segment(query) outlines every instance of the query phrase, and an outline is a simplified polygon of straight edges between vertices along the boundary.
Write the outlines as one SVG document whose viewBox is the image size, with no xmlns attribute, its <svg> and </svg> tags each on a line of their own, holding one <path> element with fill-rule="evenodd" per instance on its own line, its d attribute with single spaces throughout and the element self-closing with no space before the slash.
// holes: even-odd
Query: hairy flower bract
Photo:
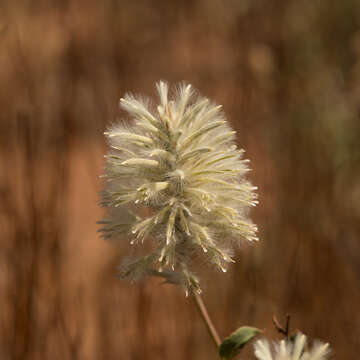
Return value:
<svg viewBox="0 0 360 360">
<path fill-rule="evenodd" d="M 200 256 L 225 272 L 227 263 L 232 262 L 232 246 L 243 239 L 250 241 L 257 240 L 256 233 L 257 229 L 248 216 L 249 207 L 257 205 L 255 188 L 244 178 L 248 171 L 248 160 L 243 159 L 243 150 L 236 148 L 235 133 L 228 124 L 220 107 L 197 94 L 190 85 L 180 84 L 170 95 L 167 83 L 161 81 L 156 85 L 159 96 L 159 103 L 156 107 L 148 100 L 127 94 L 120 102 L 120 107 L 128 113 L 130 122 L 113 125 L 105 134 L 112 150 L 106 156 L 105 180 L 107 184 L 102 196 L 102 203 L 108 210 L 101 230 L 106 238 L 127 238 L 136 250 L 136 256 L 123 262 L 121 274 L 124 278 L 136 279 L 146 275 L 163 276 L 167 281 L 183 285 L 186 290 L 200 291 L 199 283 L 192 271 L 194 259 Z"/>
</svg>

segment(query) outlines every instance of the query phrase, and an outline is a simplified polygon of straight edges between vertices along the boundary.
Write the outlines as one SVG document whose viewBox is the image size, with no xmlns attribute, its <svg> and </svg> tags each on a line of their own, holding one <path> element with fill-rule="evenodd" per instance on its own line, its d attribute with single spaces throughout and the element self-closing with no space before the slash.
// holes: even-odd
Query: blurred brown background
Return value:
<svg viewBox="0 0 360 360">
<path fill-rule="evenodd" d="M 321 0 L 196 0 L 192 1 L 146 0 L 1 0 L 0 7 L 0 218 L 1 237 L 0 268 L 0 359 L 189 359 L 217 359 L 216 353 L 192 302 L 177 289 L 154 280 L 134 285 L 118 280 L 115 275 L 119 257 L 126 253 L 128 244 L 116 247 L 99 238 L 96 222 L 103 216 L 97 204 L 105 147 L 102 131 L 119 116 L 118 101 L 125 91 L 155 95 L 154 83 L 160 79 L 191 82 L 203 94 L 222 104 L 230 122 L 238 132 L 239 145 L 247 150 L 253 170 L 249 178 L 259 187 L 260 205 L 252 214 L 260 230 L 261 243 L 238 250 L 237 262 L 227 274 L 203 273 L 204 298 L 222 337 L 244 323 L 262 328 L 269 338 L 278 338 L 270 320 L 274 313 L 283 321 L 287 312 L 292 314 L 292 328 L 301 330 L 310 336 L 331 342 L 337 359 L 356 359 L 360 346 L 360 181 L 359 103 L 360 97 L 360 2 L 356 0 L 329 1 Z M 251 358 L 251 348 L 243 353 L 242 358 Z"/>
</svg>

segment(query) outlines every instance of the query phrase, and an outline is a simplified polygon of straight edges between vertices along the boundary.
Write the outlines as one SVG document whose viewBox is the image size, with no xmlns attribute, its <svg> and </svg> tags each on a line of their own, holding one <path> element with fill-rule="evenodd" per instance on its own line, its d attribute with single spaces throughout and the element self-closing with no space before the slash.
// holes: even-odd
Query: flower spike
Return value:
<svg viewBox="0 0 360 360">
<path fill-rule="evenodd" d="M 105 178 L 107 182 L 102 195 L 102 203 L 108 210 L 102 231 L 104 238 L 127 238 L 141 254 L 133 260 L 124 262 L 121 273 L 122 277 L 133 279 L 146 275 L 162 276 L 169 282 L 183 285 L 186 291 L 200 291 L 198 280 L 192 273 L 194 255 L 199 255 L 225 273 L 227 263 L 233 262 L 230 244 L 243 239 L 249 241 L 257 240 L 257 228 L 247 216 L 249 208 L 257 204 L 255 189 L 245 178 L 248 171 L 248 161 L 242 158 L 244 151 L 236 147 L 234 134 L 219 106 L 198 95 L 190 85 L 181 84 L 173 94 L 166 82 L 161 81 L 156 85 L 160 103 L 153 109 L 148 101 L 127 94 L 120 102 L 120 107 L 129 114 L 132 121 L 131 125 L 119 124 L 113 126 L 105 133 L 111 149 L 106 158 Z"/>
</svg>

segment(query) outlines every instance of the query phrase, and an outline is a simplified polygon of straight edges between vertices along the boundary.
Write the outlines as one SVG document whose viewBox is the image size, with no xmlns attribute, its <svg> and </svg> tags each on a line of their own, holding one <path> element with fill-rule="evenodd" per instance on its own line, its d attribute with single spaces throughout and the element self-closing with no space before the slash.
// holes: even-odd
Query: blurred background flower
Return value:
<svg viewBox="0 0 360 360">
<path fill-rule="evenodd" d="M 310 349 L 307 343 L 307 337 L 303 334 L 299 333 L 291 340 L 282 340 L 279 342 L 274 344 L 274 351 L 272 347 L 266 339 L 257 340 L 254 345 L 255 350 L 254 351 L 255 355 L 258 360 L 324 360 L 328 358 L 330 353 L 330 348 L 328 343 L 323 343 L 316 340 Z"/>
<path fill-rule="evenodd" d="M 127 90 L 154 95 L 153 84 L 162 78 L 174 83 L 185 80 L 206 96 L 221 104 L 254 171 L 249 174 L 249 179 L 259 187 L 259 205 L 253 213 L 254 222 L 259 224 L 261 243 L 234 253 L 237 261 L 226 274 L 199 274 L 204 280 L 206 302 L 221 335 L 226 335 L 243 323 L 267 329 L 267 337 L 273 337 L 271 317 L 291 312 L 294 325 L 313 338 L 327 339 L 339 359 L 355 358 L 360 344 L 360 315 L 355 310 L 360 300 L 360 181 L 359 102 L 360 92 L 360 1 L 350 0 L 333 2 L 298 0 L 267 1 L 263 0 L 198 0 L 189 2 L 110 0 L 60 0 L 17 1 L 3 0 L 0 5 L 0 105 L 0 223 L 2 238 L 0 257 L 0 289 L 2 309 L 0 313 L 0 357 L 14 359 L 48 359 L 57 355 L 63 359 L 119 359 L 125 355 L 130 359 L 192 359 L 216 357 L 200 321 L 194 321 L 196 311 L 174 286 L 164 286 L 157 291 L 152 291 L 160 279 L 133 286 L 112 276 L 119 257 L 127 253 L 127 246 L 115 248 L 98 238 L 96 221 L 104 215 L 98 207 L 98 193 L 103 186 L 100 175 L 106 150 L 102 132 L 119 115 L 118 100 Z M 253 356 L 251 346 L 244 358 Z"/>
</svg>

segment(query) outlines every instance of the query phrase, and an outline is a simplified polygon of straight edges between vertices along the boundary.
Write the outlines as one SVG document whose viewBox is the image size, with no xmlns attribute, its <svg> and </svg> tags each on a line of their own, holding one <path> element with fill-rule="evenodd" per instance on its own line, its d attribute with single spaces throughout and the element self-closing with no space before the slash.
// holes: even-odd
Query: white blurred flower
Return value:
<svg viewBox="0 0 360 360">
<path fill-rule="evenodd" d="M 309 351 L 305 349 L 306 345 L 306 336 L 300 333 L 296 335 L 296 336 L 294 341 L 287 340 L 282 340 L 278 343 L 274 345 L 274 351 L 272 351 L 269 342 L 266 340 L 260 340 L 256 341 L 254 346 L 255 350 L 255 355 L 258 360 L 323 360 L 327 359 L 330 352 L 330 348 L 328 343 L 323 343 L 319 341 L 314 342 L 313 347 Z"/>
<path fill-rule="evenodd" d="M 115 124 L 106 133 L 112 151 L 106 156 L 107 162 L 105 171 L 106 187 L 103 193 L 103 205 L 108 208 L 108 215 L 101 230 L 106 238 L 127 237 L 138 248 L 147 248 L 143 243 L 148 239 L 151 243 L 152 251 L 124 263 L 122 276 L 133 279 L 148 275 L 159 275 L 171 282 L 181 283 L 187 289 L 200 291 L 197 278 L 190 272 L 191 260 L 199 254 L 225 272 L 227 263 L 233 261 L 231 257 L 231 240 L 236 243 L 243 239 L 250 241 L 257 240 L 256 234 L 257 228 L 248 217 L 248 209 L 257 204 L 255 189 L 244 177 L 249 170 L 247 160 L 242 159 L 243 150 L 239 150 L 235 144 L 235 133 L 227 123 L 220 107 L 213 104 L 207 99 L 196 94 L 190 85 L 180 85 L 170 98 L 167 83 L 160 81 L 157 85 L 160 103 L 154 110 L 149 101 L 128 94 L 120 101 L 120 105 L 130 116 L 132 124 Z"/>
</svg>

